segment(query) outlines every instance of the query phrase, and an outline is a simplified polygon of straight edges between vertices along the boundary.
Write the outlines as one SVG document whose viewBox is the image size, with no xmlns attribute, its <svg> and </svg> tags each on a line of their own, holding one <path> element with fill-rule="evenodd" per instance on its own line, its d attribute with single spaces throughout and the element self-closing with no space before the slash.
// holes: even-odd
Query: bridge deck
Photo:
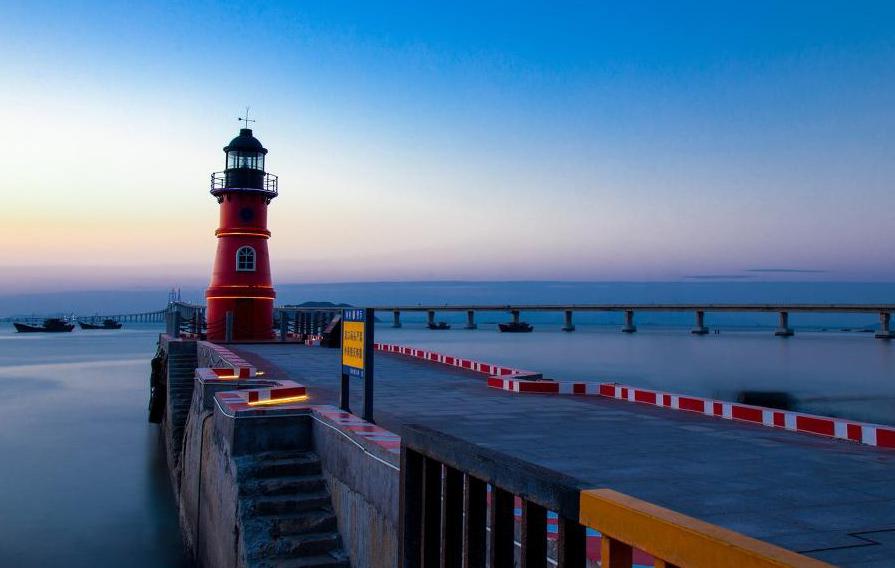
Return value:
<svg viewBox="0 0 895 568">
<path fill-rule="evenodd" d="M 514 394 L 486 388 L 482 375 L 394 355 L 376 353 L 375 417 L 379 424 L 400 434 L 401 424 L 418 423 L 571 475 L 599 487 L 608 487 L 835 564 L 850 566 L 884 566 L 895 556 L 895 452 L 845 442 L 598 397 L 564 397 Z M 308 385 L 313 401 L 338 405 L 339 351 L 295 345 L 244 345 L 234 350 L 275 378 L 288 377 Z M 355 382 L 351 400 L 353 410 L 360 412 L 362 385 Z"/>
</svg>

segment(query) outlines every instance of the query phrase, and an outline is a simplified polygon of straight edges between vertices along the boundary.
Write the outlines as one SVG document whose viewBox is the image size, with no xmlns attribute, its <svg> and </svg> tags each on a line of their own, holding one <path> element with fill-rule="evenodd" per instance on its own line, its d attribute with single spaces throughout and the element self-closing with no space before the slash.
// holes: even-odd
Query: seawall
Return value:
<svg viewBox="0 0 895 568">
<path fill-rule="evenodd" d="M 271 566 L 296 557 L 315 558 L 318 566 L 391 567 L 397 564 L 398 539 L 399 441 L 395 435 L 330 406 L 310 406 L 299 400 L 273 406 L 256 402 L 305 391 L 290 381 L 266 380 L 229 351 L 203 341 L 175 339 L 163 334 L 159 340 L 160 371 L 164 377 L 164 412 L 160 425 L 172 485 L 177 499 L 181 531 L 185 545 L 199 566 L 230 567 Z"/>
</svg>

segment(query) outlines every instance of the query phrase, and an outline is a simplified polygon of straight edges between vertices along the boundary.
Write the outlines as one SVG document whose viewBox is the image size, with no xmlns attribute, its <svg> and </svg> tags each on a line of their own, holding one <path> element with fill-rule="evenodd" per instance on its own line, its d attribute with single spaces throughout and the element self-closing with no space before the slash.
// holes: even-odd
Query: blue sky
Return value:
<svg viewBox="0 0 895 568">
<path fill-rule="evenodd" d="M 0 228 L 5 243 L 0 259 L 13 275 L 0 289 L 34 285 L 27 278 L 83 287 L 107 283 L 200 283 L 207 279 L 215 243 L 216 204 L 206 191 L 208 172 L 222 168 L 222 147 L 235 133 L 241 107 L 252 105 L 257 135 L 270 150 L 268 169 L 281 176 L 281 194 L 270 210 L 272 268 L 278 281 L 442 279 L 679 280 L 717 276 L 895 281 L 891 245 L 895 135 L 895 4 L 870 2 L 588 3 L 229 3 L 187 2 L 142 4 L 2 2 L 0 26 L 0 118 L 18 142 L 1 156 L 3 197 L 13 217 Z M 747 272 L 765 268 L 814 272 Z"/>
</svg>

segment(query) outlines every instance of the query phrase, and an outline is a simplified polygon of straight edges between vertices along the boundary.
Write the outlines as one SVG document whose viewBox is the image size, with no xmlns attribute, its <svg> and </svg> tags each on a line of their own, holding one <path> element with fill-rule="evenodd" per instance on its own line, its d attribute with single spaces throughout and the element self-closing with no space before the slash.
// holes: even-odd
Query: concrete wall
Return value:
<svg viewBox="0 0 895 568">
<path fill-rule="evenodd" d="M 312 450 L 319 455 L 344 545 L 354 568 L 391 568 L 397 565 L 398 551 L 397 541 L 399 480 L 397 456 L 337 425 L 309 408 L 286 416 L 228 416 L 215 400 L 215 393 L 236 388 L 235 384 L 207 383 L 194 379 L 197 357 L 195 341 L 176 341 L 164 336 L 160 343 L 167 354 L 167 406 L 162 428 L 172 482 L 178 502 L 181 530 L 186 547 L 202 567 L 241 568 L 251 552 L 266 544 L 247 513 L 249 508 L 239 490 L 241 470 L 249 469 L 260 453 L 281 450 Z"/>
<path fill-rule="evenodd" d="M 340 533 L 354 568 L 391 568 L 398 565 L 398 550 L 399 461 L 395 455 L 382 450 L 382 448 L 344 430 L 315 414 L 312 429 L 314 451 L 319 455 L 331 495 L 332 503 L 338 519 Z"/>
</svg>

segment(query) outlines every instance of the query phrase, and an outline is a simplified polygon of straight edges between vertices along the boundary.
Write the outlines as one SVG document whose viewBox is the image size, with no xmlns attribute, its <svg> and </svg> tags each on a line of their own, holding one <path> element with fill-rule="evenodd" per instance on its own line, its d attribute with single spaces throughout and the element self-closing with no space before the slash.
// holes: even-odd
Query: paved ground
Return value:
<svg viewBox="0 0 895 568">
<path fill-rule="evenodd" d="M 486 388 L 483 375 L 394 355 L 376 353 L 376 422 L 400 434 L 402 424 L 419 423 L 591 482 L 594 487 L 608 487 L 669 508 L 833 563 L 848 566 L 890 566 L 895 556 L 895 452 L 807 435 L 598 397 L 569 397 L 513 394 Z M 313 400 L 338 405 L 339 357 L 338 350 L 272 344 L 239 346 L 235 351 L 275 377 L 284 375 L 308 385 Z M 351 401 L 355 413 L 362 409 L 361 383 L 356 381 Z"/>
</svg>

